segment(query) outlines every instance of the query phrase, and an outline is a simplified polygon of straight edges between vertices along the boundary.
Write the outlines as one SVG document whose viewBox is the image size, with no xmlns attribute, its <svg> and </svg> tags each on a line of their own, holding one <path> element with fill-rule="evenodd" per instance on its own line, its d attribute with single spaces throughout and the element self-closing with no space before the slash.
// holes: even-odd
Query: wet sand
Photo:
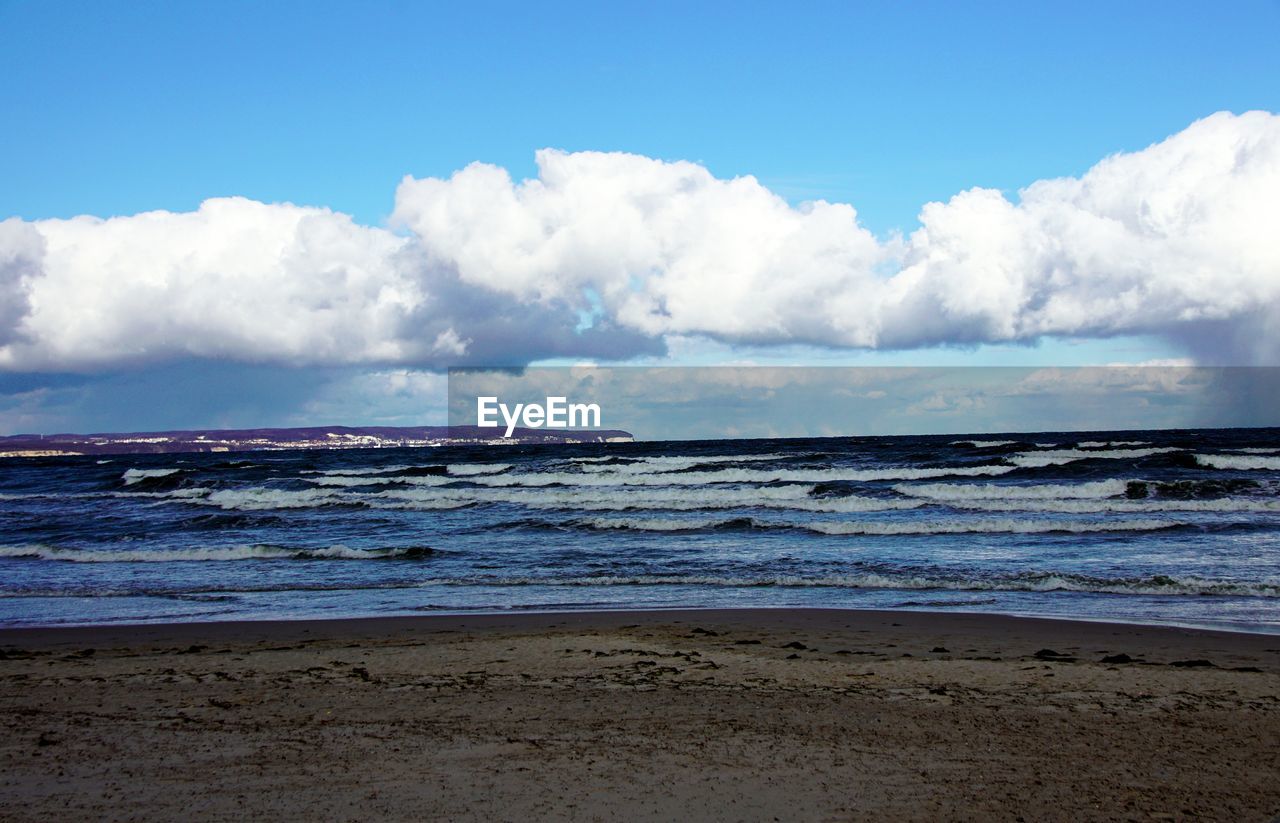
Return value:
<svg viewBox="0 0 1280 823">
<path fill-rule="evenodd" d="M 0 817 L 7 819 L 232 819 L 251 814 L 283 819 L 403 819 L 1046 820 L 1205 819 L 1268 821 L 1280 812 L 1280 636 L 971 615 L 822 610 L 743 610 L 401 618 L 331 621 L 0 630 Z"/>
</svg>

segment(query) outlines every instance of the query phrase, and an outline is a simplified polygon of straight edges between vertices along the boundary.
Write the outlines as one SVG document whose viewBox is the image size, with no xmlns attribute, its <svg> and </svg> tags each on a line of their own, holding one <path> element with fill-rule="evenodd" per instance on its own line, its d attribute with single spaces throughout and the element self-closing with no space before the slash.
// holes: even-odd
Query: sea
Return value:
<svg viewBox="0 0 1280 823">
<path fill-rule="evenodd" d="M 722 607 L 898 609 L 1011 614 L 1280 632 L 1280 429 L 1239 429 L 700 441 L 21 458 L 0 460 L 0 626 L 324 618 L 449 613 Z"/>
</svg>

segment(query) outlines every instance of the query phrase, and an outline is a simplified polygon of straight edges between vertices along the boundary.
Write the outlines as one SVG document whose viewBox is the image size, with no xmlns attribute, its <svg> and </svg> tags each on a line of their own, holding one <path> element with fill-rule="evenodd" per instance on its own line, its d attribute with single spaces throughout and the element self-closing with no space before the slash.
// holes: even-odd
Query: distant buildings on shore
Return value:
<svg viewBox="0 0 1280 823">
<path fill-rule="evenodd" d="M 207 430 L 125 433 L 18 435 L 0 437 L 0 457 L 37 457 L 145 453 L 260 451 L 273 450 L 432 447 L 468 445 L 498 445 L 572 443 L 613 443 L 634 441 L 630 433 L 618 430 L 554 430 L 517 428 L 510 437 L 494 436 L 494 429 L 473 426 L 395 427 L 338 427 L 327 427 L 231 430 Z"/>
</svg>

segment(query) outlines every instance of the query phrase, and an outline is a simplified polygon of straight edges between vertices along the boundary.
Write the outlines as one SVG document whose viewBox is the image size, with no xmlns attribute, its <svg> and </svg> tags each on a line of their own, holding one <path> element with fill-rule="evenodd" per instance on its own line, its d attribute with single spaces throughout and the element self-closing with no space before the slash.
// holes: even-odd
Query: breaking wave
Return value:
<svg viewBox="0 0 1280 823">
<path fill-rule="evenodd" d="M 608 475 L 613 474 L 636 475 L 647 475 L 694 471 L 712 470 L 720 464 L 766 462 L 782 459 L 794 459 L 798 455 L 764 454 L 735 456 L 726 455 L 699 457 L 695 456 L 650 457 L 624 461 L 597 462 L 583 463 L 579 467 L 583 473 Z"/>
<path fill-rule="evenodd" d="M 893 487 L 894 491 L 905 495 L 949 502 L 954 501 L 987 500 L 1056 500 L 1066 498 L 1106 498 L 1121 495 L 1126 492 L 1128 481 L 1120 479 L 1071 484 L 1012 485 L 1004 484 L 900 484 Z"/>
<path fill-rule="evenodd" d="M 526 486 L 531 487 L 557 485 L 573 486 L 694 485 L 721 483 L 773 483 L 777 482 L 808 483 L 839 481 L 864 482 L 923 479 L 951 476 L 996 476 L 1012 472 L 1015 467 L 996 465 L 947 467 L 866 469 L 819 469 L 815 470 L 781 469 L 776 470 L 728 469 L 713 471 L 668 472 L 652 474 L 536 472 L 532 473 L 475 477 L 473 483 L 490 486 Z"/>
<path fill-rule="evenodd" d="M 1231 455 L 1217 455 L 1195 454 L 1196 461 L 1202 465 L 1219 469 L 1280 471 L 1280 457 L 1241 456 Z"/>
<path fill-rule="evenodd" d="M 223 508 L 247 511 L 273 509 L 310 508 L 334 505 L 364 505 L 358 498 L 343 495 L 324 489 L 309 489 L 296 491 L 264 488 L 250 488 L 246 489 L 231 489 L 214 491 L 198 501 Z"/>
<path fill-rule="evenodd" d="M 446 485 L 460 479 L 436 474 L 414 475 L 397 473 L 371 475 L 349 474 L 314 476 L 306 478 L 307 482 L 320 486 L 337 487 L 352 487 L 396 484 L 401 485 L 420 485 L 433 486 Z"/>
<path fill-rule="evenodd" d="M 512 468 L 512 464 L 504 463 L 495 463 L 493 464 L 452 464 L 447 467 L 448 474 L 456 476 L 465 476 L 495 474 L 506 472 Z"/>
<path fill-rule="evenodd" d="M 1107 459 L 1137 459 L 1154 455 L 1182 451 L 1175 447 L 1161 447 L 1157 448 L 1125 449 L 1068 449 L 1028 452 L 1012 455 L 1006 458 L 1011 463 L 1020 468 L 1043 468 L 1071 463 L 1082 460 Z"/>
<path fill-rule="evenodd" d="M 1143 519 L 1096 521 L 1071 521 L 1048 519 L 1006 518 L 979 518 L 939 520 L 854 521 L 818 522 L 786 522 L 766 521 L 754 518 L 587 518 L 577 522 L 580 526 L 593 529 L 614 529 L 638 531 L 682 531 L 764 529 L 804 530 L 827 535 L 846 535 L 883 536 L 985 533 L 1006 533 L 1029 534 L 1135 531 L 1155 531 L 1180 527 L 1187 524 L 1176 521 L 1157 519 Z"/>
<path fill-rule="evenodd" d="M 668 488 L 563 490 L 551 488 L 514 489 L 504 488 L 453 490 L 432 490 L 424 489 L 390 490 L 363 497 L 371 505 L 430 509 L 502 503 L 537 509 L 558 509 L 574 511 L 607 511 L 652 510 L 688 511 L 741 508 L 787 509 L 811 512 L 846 513 L 911 509 L 926 505 L 925 501 L 855 496 L 824 498 L 812 498 L 812 485 L 792 485 L 752 488 L 726 488 L 696 489 L 685 487 Z"/>
<path fill-rule="evenodd" d="M 277 559 L 319 559 L 342 560 L 399 559 L 422 558 L 435 552 L 426 547 L 412 547 L 377 549 L 359 549 L 341 545 L 317 548 L 293 548 L 280 546 L 264 545 L 177 549 L 127 550 L 88 550 L 39 545 L 22 546 L 0 546 L 0 558 L 24 558 L 85 563 L 135 563 L 227 561 Z"/>
<path fill-rule="evenodd" d="M 641 586 L 847 588 L 852 589 L 986 591 L 993 592 L 1050 592 L 1059 591 L 1131 595 L 1178 595 L 1280 598 L 1280 581 L 1240 581 L 1158 575 L 1147 577 L 1108 578 L 1066 573 L 1042 572 L 975 578 L 924 575 L 902 572 L 812 576 L 767 576 L 669 575 L 587 576 L 559 578 L 537 577 L 452 578 L 420 581 L 420 586 L 537 586 L 560 587 Z"/>
<path fill-rule="evenodd" d="M 1150 445 L 1148 441 L 1083 441 L 1076 444 L 1076 447 L 1082 449 L 1110 449 L 1134 447 L 1140 447 Z"/>
<path fill-rule="evenodd" d="M 129 468 L 120 476 L 125 485 L 133 485 L 151 478 L 159 478 L 171 476 L 184 471 L 184 468 L 146 469 Z"/>
</svg>

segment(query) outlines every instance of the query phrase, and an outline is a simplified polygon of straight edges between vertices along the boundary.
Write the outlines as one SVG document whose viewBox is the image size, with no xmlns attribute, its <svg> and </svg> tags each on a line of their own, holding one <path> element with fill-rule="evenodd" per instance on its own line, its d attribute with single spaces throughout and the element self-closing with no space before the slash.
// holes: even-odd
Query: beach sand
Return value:
<svg viewBox="0 0 1280 823">
<path fill-rule="evenodd" d="M 971 615 L 825 610 L 743 610 L 517 615 L 49 629 L 0 630 L 0 817 L 7 819 L 229 819 L 251 814 L 283 819 L 414 819 L 1039 820 L 1208 819 L 1267 822 L 1280 812 L 1280 636 Z M 1134 662 L 1101 662 L 1120 654 Z"/>
</svg>

